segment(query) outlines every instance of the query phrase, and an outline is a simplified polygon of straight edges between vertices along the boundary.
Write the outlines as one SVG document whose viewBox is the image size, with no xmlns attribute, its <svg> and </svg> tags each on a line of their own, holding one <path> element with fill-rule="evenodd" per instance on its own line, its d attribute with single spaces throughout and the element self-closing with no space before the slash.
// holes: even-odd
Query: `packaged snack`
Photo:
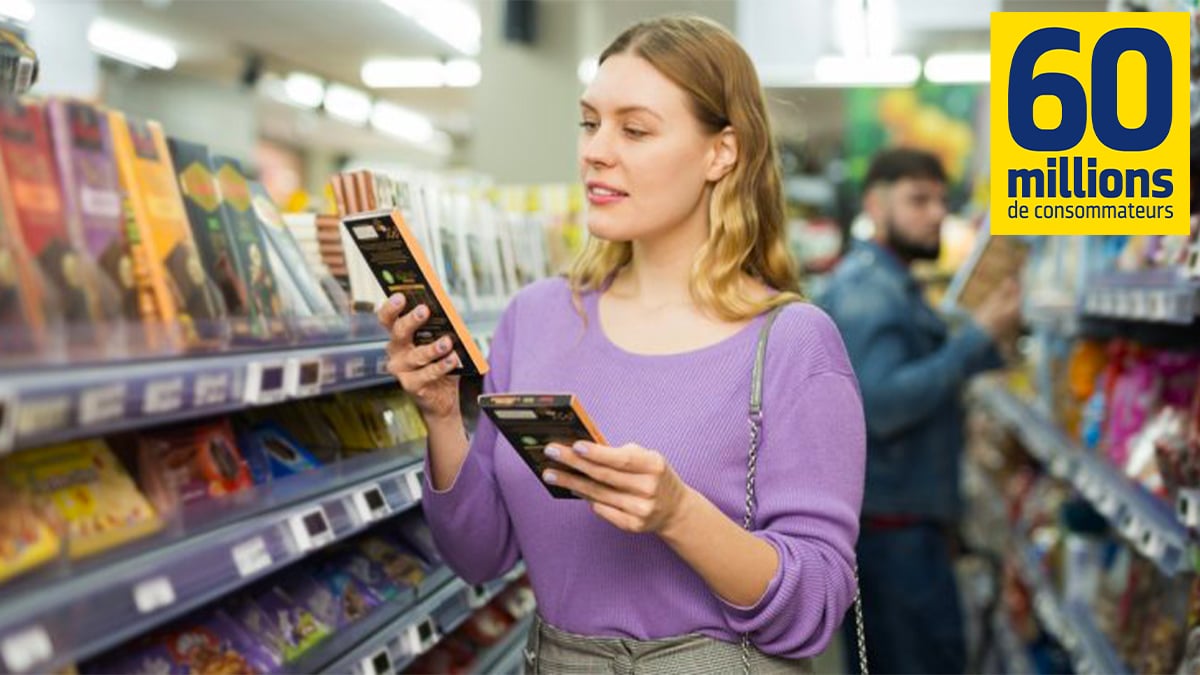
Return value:
<svg viewBox="0 0 1200 675">
<path fill-rule="evenodd" d="M 62 542 L 49 524 L 37 513 L 28 495 L 22 494 L 6 486 L 0 493 L 0 583 L 51 560 L 57 555 Z"/>
<path fill-rule="evenodd" d="M 366 558 L 377 565 L 391 582 L 401 589 L 418 588 L 430 571 L 430 565 L 424 560 L 394 538 L 378 535 L 362 538 L 357 543 L 359 549 Z"/>
<path fill-rule="evenodd" d="M 338 552 L 333 561 L 338 568 L 352 575 L 383 601 L 389 601 L 400 595 L 401 590 L 400 586 L 385 574 L 383 567 L 356 550 L 348 548 Z"/>
<path fill-rule="evenodd" d="M 227 418 L 220 421 L 145 433 L 139 438 L 138 451 L 139 470 L 143 484 L 159 508 L 165 511 L 237 493 L 250 488 L 254 484 L 249 469 L 235 442 L 231 426 Z"/>
<path fill-rule="evenodd" d="M 333 605 L 333 618 L 330 626 L 337 628 L 344 627 L 362 618 L 385 600 L 335 560 L 326 560 L 317 564 L 313 570 L 313 578 L 326 589 L 332 597 Z"/>
<path fill-rule="evenodd" d="M 283 662 L 288 662 L 302 655 L 326 637 L 332 629 L 323 622 L 303 603 L 293 598 L 280 588 L 271 587 L 255 593 L 249 598 L 249 602 L 242 602 L 235 607 L 235 618 L 253 634 L 263 640 L 269 650 L 282 657 Z"/>
<path fill-rule="evenodd" d="M 173 655 L 161 635 L 155 634 L 135 641 L 96 659 L 84 665 L 83 672 L 98 675 L 110 675 L 114 673 L 125 675 L 178 675 L 186 672 L 175 662 Z"/>
<path fill-rule="evenodd" d="M 30 493 L 39 512 L 54 530 L 66 539 L 68 553 L 73 558 L 84 557 L 155 532 L 161 527 L 161 521 L 155 510 L 138 489 L 103 440 L 95 439 L 66 444 L 8 456 L 0 462 L 0 475 L 6 476 L 16 489 Z"/>
<path fill-rule="evenodd" d="M 505 637 L 514 622 L 513 618 L 494 605 L 488 605 L 475 612 L 462 628 L 463 635 L 479 648 L 485 648 L 495 644 Z"/>
<path fill-rule="evenodd" d="M 172 659 L 181 672 L 198 675 L 241 674 L 263 674 L 275 672 L 280 664 L 232 619 L 222 611 L 202 614 L 194 619 L 182 622 L 180 626 L 166 631 L 163 640 Z"/>
<path fill-rule="evenodd" d="M 17 233 L 12 229 L 15 218 L 11 200 L 5 197 L 6 174 L 0 161 L 0 360 L 15 359 L 45 347 L 47 340 L 47 287 Z"/>
<path fill-rule="evenodd" d="M 273 422 L 258 423 L 247 431 L 238 436 L 240 447 L 244 453 L 250 466 L 266 473 L 255 477 L 255 483 L 263 483 L 268 475 L 273 478 L 280 478 L 304 472 L 318 467 L 322 464 L 281 426 Z"/>
</svg>

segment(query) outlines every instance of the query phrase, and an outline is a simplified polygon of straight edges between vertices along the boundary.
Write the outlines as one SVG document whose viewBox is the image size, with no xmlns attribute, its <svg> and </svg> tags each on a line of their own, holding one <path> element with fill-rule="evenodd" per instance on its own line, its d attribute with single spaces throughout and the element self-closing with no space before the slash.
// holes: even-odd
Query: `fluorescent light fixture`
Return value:
<svg viewBox="0 0 1200 675">
<path fill-rule="evenodd" d="M 0 0 L 0 16 L 11 18 L 21 23 L 27 24 L 31 22 L 35 15 L 36 11 L 34 6 L 30 0 Z"/>
<path fill-rule="evenodd" d="M 407 88 L 442 87 L 445 81 L 445 68 L 440 61 L 433 59 L 381 59 L 368 61 L 363 66 L 360 73 L 364 84 L 372 88 Z"/>
<path fill-rule="evenodd" d="M 287 76 L 284 82 L 284 92 L 290 103 L 304 108 L 315 109 L 321 105 L 325 97 L 325 88 L 322 80 L 310 74 L 299 72 L 293 72 Z"/>
<path fill-rule="evenodd" d="M 327 89 L 324 96 L 324 109 L 331 116 L 356 125 L 363 125 L 369 120 L 372 112 L 372 103 L 370 97 L 362 91 L 339 84 L 331 84 Z"/>
<path fill-rule="evenodd" d="M 473 56 L 479 54 L 482 31 L 480 17 L 476 8 L 460 0 L 381 0 L 386 4 L 415 22 L 430 34 L 466 55 Z"/>
<path fill-rule="evenodd" d="M 178 58 L 177 53 L 170 43 L 156 36 L 136 30 L 103 18 L 95 18 L 88 29 L 88 41 L 93 50 L 99 53 L 146 69 L 153 68 L 169 70 L 176 65 Z"/>
<path fill-rule="evenodd" d="M 852 58 L 833 56 L 825 56 L 818 59 L 815 69 L 815 77 L 817 82 L 826 86 L 845 86 L 876 85 L 883 86 L 910 85 L 916 82 L 921 72 L 921 63 L 916 57 L 909 55 L 897 55 L 884 58 Z"/>
<path fill-rule="evenodd" d="M 940 53 L 932 55 L 926 60 L 924 67 L 924 75 L 930 82 L 939 83 L 986 83 L 990 81 L 990 54 L 986 52 L 975 52 L 971 53 Z"/>
<path fill-rule="evenodd" d="M 478 62 L 472 59 L 453 59 L 444 64 L 444 86 L 466 88 L 477 86 L 481 80 L 482 74 L 481 68 Z"/>
<path fill-rule="evenodd" d="M 898 37 L 897 33 L 898 19 L 894 0 L 869 0 L 866 15 L 866 34 L 867 38 L 866 49 L 868 55 L 872 57 L 885 57 L 891 55 L 895 48 Z"/>
<path fill-rule="evenodd" d="M 431 121 L 419 113 L 386 101 L 379 101 L 374 106 L 371 116 L 371 123 L 376 130 L 389 135 L 418 144 L 425 144 L 434 140 L 436 131 Z"/>
<path fill-rule="evenodd" d="M 599 61 L 597 57 L 586 57 L 579 62 L 577 69 L 577 75 L 580 82 L 587 87 L 595 78 L 598 72 L 599 65 Z"/>
<path fill-rule="evenodd" d="M 834 10 L 834 28 L 838 43 L 843 54 L 849 57 L 864 57 L 867 53 L 867 41 L 866 28 L 867 16 L 862 0 L 838 0 Z"/>
</svg>

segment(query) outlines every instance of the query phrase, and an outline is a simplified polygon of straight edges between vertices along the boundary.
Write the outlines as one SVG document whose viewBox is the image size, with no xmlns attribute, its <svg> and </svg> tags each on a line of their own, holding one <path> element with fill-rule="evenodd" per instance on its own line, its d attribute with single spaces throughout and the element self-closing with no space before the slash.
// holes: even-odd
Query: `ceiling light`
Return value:
<svg viewBox="0 0 1200 675">
<path fill-rule="evenodd" d="M 910 85 L 916 82 L 921 72 L 921 65 L 916 57 L 909 55 L 897 55 L 885 58 L 851 58 L 832 56 L 821 57 L 817 62 L 815 69 L 815 76 L 818 83 L 828 86 L 891 85 Z"/>
<path fill-rule="evenodd" d="M 0 0 L 0 16 L 11 18 L 21 23 L 27 24 L 31 22 L 34 17 L 36 11 L 34 6 L 30 0 Z"/>
<path fill-rule="evenodd" d="M 990 81 L 990 54 L 985 51 L 975 53 L 940 53 L 930 56 L 926 61 L 924 67 L 925 77 L 930 81 L 936 83 L 986 83 Z"/>
<path fill-rule="evenodd" d="M 176 65 L 178 58 L 177 53 L 170 43 L 157 37 L 102 18 L 95 18 L 88 29 L 88 41 L 94 51 L 113 58 L 144 68 L 156 68 L 168 71 Z"/>
<path fill-rule="evenodd" d="M 362 91 L 338 84 L 331 84 L 326 91 L 324 97 L 324 109 L 330 116 L 358 125 L 364 125 L 371 116 L 372 106 L 370 97 Z"/>
<path fill-rule="evenodd" d="M 288 75 L 284 82 L 284 92 L 290 102 L 303 108 L 315 109 L 321 105 L 325 96 L 325 89 L 322 80 L 310 74 L 295 72 Z"/>
<path fill-rule="evenodd" d="M 380 132 L 418 144 L 428 143 L 435 138 L 435 129 L 431 121 L 426 117 L 416 112 L 392 103 L 384 101 L 375 103 L 371 116 L 371 122 L 373 127 Z"/>
<path fill-rule="evenodd" d="M 372 88 L 405 88 L 442 87 L 445 81 L 445 69 L 442 63 L 434 59 L 382 59 L 365 62 L 360 73 L 364 84 Z"/>
<path fill-rule="evenodd" d="M 581 83 L 586 86 L 590 84 L 595 78 L 598 72 L 599 65 L 599 61 L 597 57 L 586 57 L 579 62 L 577 69 L 577 75 Z"/>
<path fill-rule="evenodd" d="M 834 17 L 835 30 L 842 53 L 850 57 L 864 57 L 867 53 L 867 45 L 866 26 L 867 16 L 862 0 L 839 0 L 835 6 Z"/>
<path fill-rule="evenodd" d="M 885 57 L 890 55 L 896 47 L 898 19 L 894 0 L 869 0 L 865 19 L 867 40 L 866 47 L 867 54 L 872 57 Z"/>
<path fill-rule="evenodd" d="M 465 54 L 473 56 L 479 53 L 482 31 L 479 13 L 474 7 L 460 0 L 383 0 L 383 2 L 415 22 L 430 34 Z"/>
<path fill-rule="evenodd" d="M 473 87 L 478 85 L 482 76 L 481 67 L 477 61 L 470 59 L 453 59 L 444 64 L 444 84 L 449 87 Z"/>
</svg>

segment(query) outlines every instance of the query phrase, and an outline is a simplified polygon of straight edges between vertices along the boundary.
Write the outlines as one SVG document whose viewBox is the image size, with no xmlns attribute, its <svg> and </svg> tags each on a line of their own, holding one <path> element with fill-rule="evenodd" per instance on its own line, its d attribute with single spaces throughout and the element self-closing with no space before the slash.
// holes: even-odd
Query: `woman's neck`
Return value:
<svg viewBox="0 0 1200 675">
<path fill-rule="evenodd" d="M 635 300 L 641 305 L 651 308 L 692 305 L 691 276 L 695 258 L 708 237 L 708 223 L 707 210 L 705 207 L 699 214 L 655 237 L 636 240 L 632 244 L 631 262 L 618 273 L 611 290 L 623 297 Z"/>
</svg>

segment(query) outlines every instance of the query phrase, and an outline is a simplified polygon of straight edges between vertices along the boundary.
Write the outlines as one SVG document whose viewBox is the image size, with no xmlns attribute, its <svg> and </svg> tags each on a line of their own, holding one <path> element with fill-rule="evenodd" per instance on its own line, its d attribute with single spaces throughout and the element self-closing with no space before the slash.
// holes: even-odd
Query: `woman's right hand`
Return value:
<svg viewBox="0 0 1200 675">
<path fill-rule="evenodd" d="M 461 414 L 459 407 L 459 377 L 448 374 L 460 365 L 458 357 L 452 350 L 452 338 L 447 335 L 430 344 L 418 346 L 413 343 L 414 332 L 429 319 L 429 308 L 422 304 L 401 317 L 406 305 L 406 298 L 401 294 L 396 294 L 383 303 L 377 312 L 380 324 L 389 331 L 390 338 L 386 348 L 388 356 L 387 371 L 395 376 L 404 390 L 411 396 L 427 421 L 452 418 Z"/>
</svg>

